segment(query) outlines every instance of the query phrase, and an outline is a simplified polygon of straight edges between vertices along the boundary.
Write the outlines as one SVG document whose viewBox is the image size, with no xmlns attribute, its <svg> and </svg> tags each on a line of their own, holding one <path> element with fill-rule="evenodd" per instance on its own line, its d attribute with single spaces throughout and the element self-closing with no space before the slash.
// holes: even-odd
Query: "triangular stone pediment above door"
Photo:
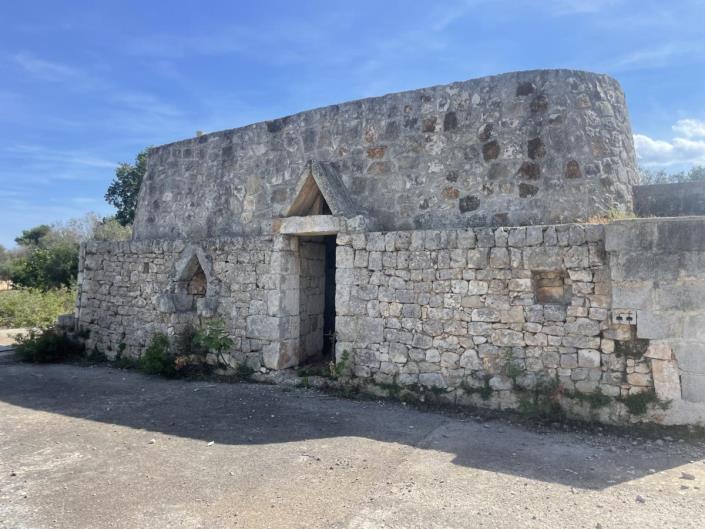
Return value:
<svg viewBox="0 0 705 529">
<path fill-rule="evenodd" d="M 309 160 L 306 164 L 295 190 L 294 197 L 284 212 L 284 217 L 319 215 L 331 215 L 341 217 L 350 218 L 360 214 L 341 178 L 337 170 L 331 163 Z"/>
</svg>

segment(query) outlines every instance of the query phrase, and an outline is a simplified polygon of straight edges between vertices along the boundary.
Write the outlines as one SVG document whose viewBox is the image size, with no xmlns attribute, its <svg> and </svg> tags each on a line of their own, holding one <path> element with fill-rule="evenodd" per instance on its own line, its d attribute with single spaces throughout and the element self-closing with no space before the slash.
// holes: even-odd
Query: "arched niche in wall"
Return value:
<svg viewBox="0 0 705 529">
<path fill-rule="evenodd" d="M 193 312 L 201 316 L 213 316 L 217 305 L 217 281 L 213 274 L 211 261 L 201 247 L 191 245 L 185 249 L 175 264 L 173 279 L 169 293 L 160 298 L 160 311 L 165 312 Z"/>
</svg>

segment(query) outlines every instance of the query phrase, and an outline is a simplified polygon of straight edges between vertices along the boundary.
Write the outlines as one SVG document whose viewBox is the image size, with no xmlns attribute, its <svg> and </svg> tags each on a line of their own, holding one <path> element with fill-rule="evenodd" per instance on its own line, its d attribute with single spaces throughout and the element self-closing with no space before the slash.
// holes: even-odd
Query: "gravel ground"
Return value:
<svg viewBox="0 0 705 529">
<path fill-rule="evenodd" d="M 423 412 L 397 403 L 347 400 L 310 390 L 276 386 L 164 380 L 111 368 L 64 365 L 32 366 L 8 361 L 0 362 L 0 529 L 204 528 L 424 528 L 700 528 L 705 527 L 705 446 L 699 441 L 681 441 L 675 433 L 649 439 L 597 429 L 534 427 L 498 418 Z"/>
</svg>

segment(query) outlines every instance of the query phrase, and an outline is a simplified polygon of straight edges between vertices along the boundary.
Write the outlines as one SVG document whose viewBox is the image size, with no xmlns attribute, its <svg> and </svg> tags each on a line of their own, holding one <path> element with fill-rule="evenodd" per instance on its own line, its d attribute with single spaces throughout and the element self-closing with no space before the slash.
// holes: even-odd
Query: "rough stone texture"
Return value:
<svg viewBox="0 0 705 529">
<path fill-rule="evenodd" d="M 705 181 L 648 185 L 633 186 L 634 212 L 641 217 L 669 217 L 695 215 L 705 215 Z"/>
<path fill-rule="evenodd" d="M 609 253 L 610 272 L 613 289 L 613 308 L 618 309 L 634 309 L 637 315 L 636 338 L 653 341 L 646 353 L 654 365 L 658 364 L 662 383 L 656 385 L 656 391 L 666 398 L 679 400 L 678 375 L 682 386 L 682 400 L 693 403 L 705 403 L 705 292 L 705 217 L 671 219 L 647 219 L 617 222 L 606 226 L 606 249 Z"/>
<path fill-rule="evenodd" d="M 279 335 L 281 308 L 286 303 L 278 299 L 287 297 L 284 290 L 277 291 L 276 300 L 269 295 L 277 279 L 271 274 L 272 238 L 255 238 L 214 239 L 201 241 L 196 252 L 183 241 L 161 241 L 106 243 L 92 242 L 82 247 L 77 316 L 79 327 L 91 332 L 86 344 L 89 351 L 96 348 L 113 358 L 119 351 L 122 355 L 139 356 L 152 336 L 159 331 L 177 340 L 189 327 L 197 324 L 200 316 L 216 316 L 223 319 L 235 343 L 232 360 L 233 364 L 246 363 L 254 367 L 262 366 L 262 353 Z M 196 303 L 191 298 L 180 304 L 184 297 L 178 292 L 180 263 L 185 258 L 196 254 L 210 276 L 206 295 Z"/>
<path fill-rule="evenodd" d="M 387 252 L 386 266 L 372 268 L 368 262 L 351 260 L 352 239 L 338 237 L 337 314 L 344 314 L 346 325 L 338 329 L 337 358 L 347 351 L 351 352 L 355 375 L 385 385 L 420 386 L 444 391 L 445 400 L 511 409 L 519 404 L 516 395 L 541 383 L 557 379 L 564 393 L 601 391 L 614 398 L 653 388 L 650 359 L 644 356 L 627 356 L 603 335 L 615 331 L 609 321 L 610 295 L 609 268 L 606 264 L 601 226 L 563 225 L 508 228 L 413 232 L 411 245 L 396 243 L 407 239 L 404 232 L 385 233 L 384 237 L 395 250 Z M 357 245 L 371 250 L 380 233 L 358 234 Z M 492 398 L 483 402 L 475 391 L 466 389 L 481 387 L 487 379 L 493 392 Z M 361 292 L 369 293 L 376 292 L 374 312 L 360 310 L 369 298 L 361 296 Z M 560 288 L 561 293 L 542 303 L 546 288 Z"/>
<path fill-rule="evenodd" d="M 573 221 L 616 207 L 631 207 L 631 185 L 636 183 L 634 148 L 623 93 L 615 80 L 603 75 L 567 70 L 545 70 L 511 73 L 340 104 L 158 147 L 150 151 L 148 171 L 140 194 L 134 228 L 134 239 L 195 239 L 271 232 L 272 219 L 283 215 L 295 194 L 300 177 L 310 159 L 327 163 L 320 166 L 333 170 L 362 207 L 383 231 L 488 225 L 515 225 Z"/>
<path fill-rule="evenodd" d="M 532 390 L 558 381 L 560 403 L 580 416 L 614 422 L 632 419 L 616 398 L 651 390 L 674 405 L 667 411 L 652 408 L 643 420 L 689 423 L 705 420 L 705 218 L 658 219 L 618 222 L 606 226 L 574 224 L 542 225 L 550 221 L 572 222 L 612 208 L 631 208 L 631 186 L 636 180 L 634 153 L 623 93 L 616 82 L 607 76 L 564 70 L 513 73 L 336 105 L 152 149 L 139 200 L 132 243 L 91 243 L 81 248 L 76 327 L 91 332 L 86 344 L 113 357 L 119 353 L 138 357 L 156 331 L 168 334 L 177 346 L 190 328 L 210 318 L 222 319 L 235 344 L 227 360 L 233 368 L 243 364 L 266 371 L 296 366 L 322 349 L 324 247 L 311 236 L 336 235 L 336 354 L 352 353 L 344 374 L 372 388 L 397 387 L 429 392 L 454 403 L 505 408 L 521 407 Z M 599 391 L 614 399 L 598 413 L 571 395 Z"/>
</svg>

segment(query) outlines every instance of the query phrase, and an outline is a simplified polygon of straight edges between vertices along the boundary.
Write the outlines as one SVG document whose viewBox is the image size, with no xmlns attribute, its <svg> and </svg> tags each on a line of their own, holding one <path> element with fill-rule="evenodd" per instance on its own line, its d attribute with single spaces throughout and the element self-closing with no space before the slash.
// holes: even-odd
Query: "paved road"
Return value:
<svg viewBox="0 0 705 529">
<path fill-rule="evenodd" d="M 399 404 L 344 400 L 308 390 L 261 385 L 170 381 L 105 367 L 39 366 L 6 363 L 0 364 L 0 529 L 15 529 L 308 528 L 594 528 L 701 528 L 705 526 L 705 447 L 677 441 L 646 441 L 628 436 L 532 428 L 500 420 L 487 420 L 417 411 Z"/>
</svg>

